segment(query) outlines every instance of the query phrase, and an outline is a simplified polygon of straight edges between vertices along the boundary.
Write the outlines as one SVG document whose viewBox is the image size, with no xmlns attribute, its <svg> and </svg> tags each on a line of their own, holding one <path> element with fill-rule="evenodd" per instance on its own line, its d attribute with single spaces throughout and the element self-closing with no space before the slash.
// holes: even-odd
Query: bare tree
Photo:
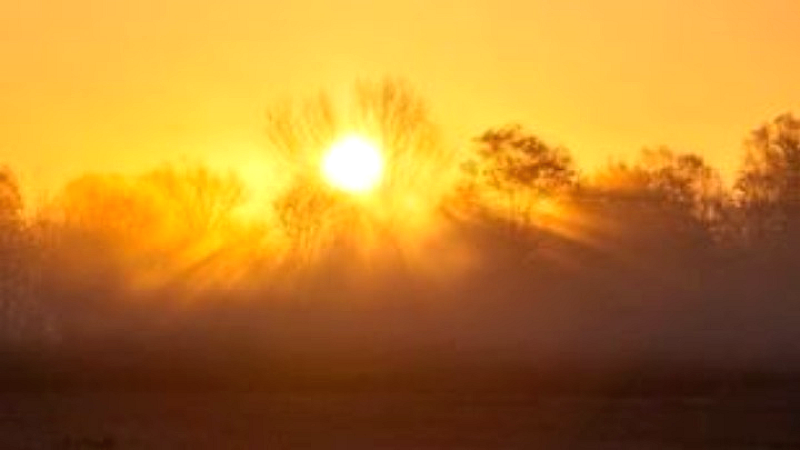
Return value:
<svg viewBox="0 0 800 450">
<path fill-rule="evenodd" d="M 186 165 L 179 168 L 167 166 L 142 176 L 142 181 L 156 191 L 156 195 L 166 203 L 167 214 L 173 214 L 186 229 L 195 234 L 201 234 L 214 230 L 231 221 L 233 212 L 246 200 L 246 191 L 243 182 L 232 172 L 221 174 L 215 173 L 204 166 L 198 165 L 192 166 Z"/>
<path fill-rule="evenodd" d="M 303 263 L 311 261 L 321 250 L 326 242 L 332 238 L 330 235 L 336 219 L 337 200 L 330 191 L 314 182 L 298 182 L 275 201 L 274 206 L 279 223 L 289 241 L 293 257 Z"/>
<path fill-rule="evenodd" d="M 386 222 L 405 221 L 433 212 L 439 208 L 439 202 L 454 181 L 457 170 L 455 152 L 447 150 L 422 98 L 404 81 L 387 78 L 377 82 L 361 81 L 356 83 L 348 101 L 336 105 L 324 93 L 304 102 L 282 104 L 270 110 L 267 117 L 267 135 L 271 149 L 283 163 L 289 178 L 285 192 L 273 206 L 288 237 L 305 241 L 293 243 L 299 248 L 314 247 L 317 243 L 335 241 L 334 237 L 321 234 L 338 232 L 343 228 L 336 224 L 345 222 L 380 229 L 393 229 Z M 334 143 L 349 134 L 362 135 L 379 145 L 384 161 L 384 170 L 380 183 L 370 195 L 370 208 L 360 208 L 358 202 L 332 191 L 320 177 L 320 163 L 325 151 Z"/>
<path fill-rule="evenodd" d="M 267 111 L 266 118 L 266 133 L 272 152 L 272 156 L 276 156 L 279 161 L 292 177 L 307 177 L 316 173 L 318 162 L 322 153 L 336 138 L 340 130 L 341 114 L 336 108 L 328 95 L 321 93 L 314 97 L 300 102 L 284 102 L 276 105 Z"/>
<path fill-rule="evenodd" d="M 478 196 L 484 197 L 488 202 L 500 203 L 500 207 L 509 215 L 513 225 L 526 229 L 532 225 L 533 213 L 538 203 L 567 192 L 575 185 L 577 174 L 570 156 L 566 149 L 549 145 L 539 138 L 523 129 L 521 125 L 509 125 L 502 127 L 490 129 L 475 139 L 475 156 L 466 163 L 464 167 Z"/>
<path fill-rule="evenodd" d="M 359 82 L 356 87 L 356 96 L 360 121 L 370 134 L 378 136 L 387 159 L 382 201 L 403 217 L 411 213 L 406 210 L 409 199 L 428 208 L 438 208 L 443 198 L 450 193 L 459 176 L 459 154 L 445 143 L 439 128 L 433 120 L 431 112 L 424 98 L 407 83 L 401 80 L 387 78 L 378 82 Z"/>
</svg>

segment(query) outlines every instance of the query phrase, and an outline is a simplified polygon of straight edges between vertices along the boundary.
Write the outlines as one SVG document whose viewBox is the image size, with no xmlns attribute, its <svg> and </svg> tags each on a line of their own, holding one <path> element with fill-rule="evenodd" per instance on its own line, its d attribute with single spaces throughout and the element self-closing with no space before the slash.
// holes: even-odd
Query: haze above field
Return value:
<svg viewBox="0 0 800 450">
<path fill-rule="evenodd" d="M 501 0 L 281 1 L 232 0 L 223 4 L 206 0 L 139 1 L 131 2 L 33 0 L 3 3 L 0 10 L 0 57 L 4 62 L 0 77 L 0 160 L 16 167 L 28 187 L 54 189 L 66 179 L 87 170 L 137 171 L 166 160 L 187 157 L 245 169 L 247 179 L 264 177 L 258 159 L 264 147 L 264 109 L 279 98 L 301 96 L 321 88 L 344 92 L 354 79 L 396 74 L 411 80 L 427 98 L 454 143 L 501 122 L 520 121 L 547 139 L 570 147 L 579 163 L 588 169 L 604 163 L 611 156 L 628 156 L 644 145 L 664 144 L 701 154 L 728 174 L 739 164 L 741 137 L 768 117 L 797 107 L 800 73 L 800 29 L 790 17 L 800 17 L 800 3 L 788 0 L 736 1 L 589 1 Z"/>
</svg>

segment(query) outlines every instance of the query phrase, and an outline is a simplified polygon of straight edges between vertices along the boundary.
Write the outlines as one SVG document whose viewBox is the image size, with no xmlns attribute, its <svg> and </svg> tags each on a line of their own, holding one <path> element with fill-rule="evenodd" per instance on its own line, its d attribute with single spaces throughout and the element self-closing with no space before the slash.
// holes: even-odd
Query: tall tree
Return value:
<svg viewBox="0 0 800 450">
<path fill-rule="evenodd" d="M 23 200 L 17 180 L 13 173 L 8 168 L 0 168 L 0 339 L 7 342 L 43 338 L 50 330 L 50 321 L 43 310 L 36 292 L 38 284 L 36 278 L 38 273 L 36 253 L 32 236 L 23 214 Z"/>
<path fill-rule="evenodd" d="M 17 334 L 21 303 L 23 302 L 25 284 L 25 263 L 21 253 L 21 230 L 22 200 L 16 180 L 11 171 L 3 167 L 0 171 L 0 337 L 7 338 Z"/>
<path fill-rule="evenodd" d="M 217 173 L 202 165 L 185 165 L 181 167 L 167 166 L 144 175 L 141 182 L 155 190 L 155 194 L 165 203 L 166 213 L 171 215 L 181 223 L 183 229 L 196 235 L 210 232 L 230 222 L 236 209 L 242 205 L 246 198 L 245 185 L 234 172 Z"/>
<path fill-rule="evenodd" d="M 687 222 L 693 222 L 711 232 L 717 232 L 723 224 L 726 213 L 727 195 L 719 173 L 709 165 L 698 155 L 691 153 L 678 153 L 666 147 L 661 147 L 654 149 L 643 149 L 638 161 L 631 165 L 625 164 L 612 165 L 598 176 L 599 188 L 609 188 L 617 194 L 623 193 L 627 195 L 641 198 L 645 197 L 650 201 L 669 208 L 684 216 Z"/>
<path fill-rule="evenodd" d="M 23 207 L 22 198 L 17 181 L 12 172 L 7 168 L 0 167 L 0 228 L 3 238 L 10 237 L 20 226 L 22 219 L 22 211 Z"/>
<path fill-rule="evenodd" d="M 800 224 L 800 120 L 790 114 L 783 114 L 753 131 L 745 143 L 746 152 L 743 166 L 736 181 L 735 188 L 743 215 L 746 234 L 750 239 L 777 238 L 784 239 L 790 235 L 798 235 Z"/>
<path fill-rule="evenodd" d="M 291 246 L 301 254 L 317 248 L 321 243 L 341 241 L 342 236 L 330 236 L 337 233 L 355 235 L 378 230 L 397 230 L 394 226 L 417 220 L 424 221 L 436 215 L 442 198 L 448 194 L 458 172 L 455 153 L 443 145 L 438 128 L 431 118 L 426 102 L 409 84 L 401 80 L 387 78 L 382 80 L 357 82 L 345 102 L 333 102 L 330 96 L 322 94 L 305 101 L 281 104 L 269 110 L 267 117 L 267 135 L 271 152 L 282 165 L 281 176 L 285 176 L 285 190 L 272 205 Z M 338 140 L 353 134 L 362 136 L 377 144 L 384 160 L 381 181 L 363 202 L 333 191 L 321 178 L 320 165 L 326 151 Z M 342 223 L 369 228 L 343 230 Z"/>
<path fill-rule="evenodd" d="M 474 156 L 464 166 L 473 184 L 473 192 L 491 207 L 499 207 L 501 212 L 506 214 L 514 226 L 526 228 L 532 224 L 534 210 L 540 202 L 566 192 L 575 185 L 577 174 L 571 157 L 565 148 L 549 145 L 538 137 L 526 131 L 522 126 L 514 124 L 488 130 L 474 140 Z"/>
</svg>

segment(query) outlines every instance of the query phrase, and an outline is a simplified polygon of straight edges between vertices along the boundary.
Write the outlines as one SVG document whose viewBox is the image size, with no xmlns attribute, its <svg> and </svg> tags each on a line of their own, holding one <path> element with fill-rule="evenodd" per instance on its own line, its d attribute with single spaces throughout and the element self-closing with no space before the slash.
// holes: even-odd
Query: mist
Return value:
<svg viewBox="0 0 800 450">
<path fill-rule="evenodd" d="M 731 187 L 699 156 L 662 147 L 643 151 L 638 159 L 614 163 L 594 173 L 579 173 L 568 149 L 547 143 L 519 124 L 489 128 L 470 142 L 446 145 L 423 100 L 405 83 L 390 80 L 357 84 L 350 106 L 337 106 L 323 96 L 270 110 L 267 131 L 280 187 L 270 192 L 257 191 L 238 175 L 198 163 L 165 165 L 140 174 L 86 174 L 71 181 L 45 203 L 29 208 L 11 168 L 0 175 L 0 281 L 2 285 L 0 344 L 9 358 L 8 382 L 135 382 L 146 380 L 264 385 L 281 380 L 296 383 L 431 377 L 455 371 L 464 375 L 451 383 L 492 374 L 765 372 L 781 374 L 800 369 L 800 321 L 793 313 L 800 288 L 797 276 L 800 121 L 787 114 L 762 125 L 745 139 L 742 169 Z M 390 170 L 380 188 L 368 197 L 354 199 L 318 180 L 318 154 L 348 128 L 380 138 Z"/>
</svg>

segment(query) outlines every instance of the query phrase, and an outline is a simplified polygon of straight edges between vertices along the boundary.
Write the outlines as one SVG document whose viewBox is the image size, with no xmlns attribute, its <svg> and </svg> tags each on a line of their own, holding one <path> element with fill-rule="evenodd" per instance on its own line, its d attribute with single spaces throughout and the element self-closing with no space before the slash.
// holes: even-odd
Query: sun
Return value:
<svg viewBox="0 0 800 450">
<path fill-rule="evenodd" d="M 354 135 L 345 138 L 337 142 L 329 148 L 323 157 L 321 164 L 321 171 L 325 180 L 334 187 L 350 193 L 359 194 L 371 191 L 380 183 L 383 171 L 383 158 L 377 145 L 362 137 Z"/>
</svg>

